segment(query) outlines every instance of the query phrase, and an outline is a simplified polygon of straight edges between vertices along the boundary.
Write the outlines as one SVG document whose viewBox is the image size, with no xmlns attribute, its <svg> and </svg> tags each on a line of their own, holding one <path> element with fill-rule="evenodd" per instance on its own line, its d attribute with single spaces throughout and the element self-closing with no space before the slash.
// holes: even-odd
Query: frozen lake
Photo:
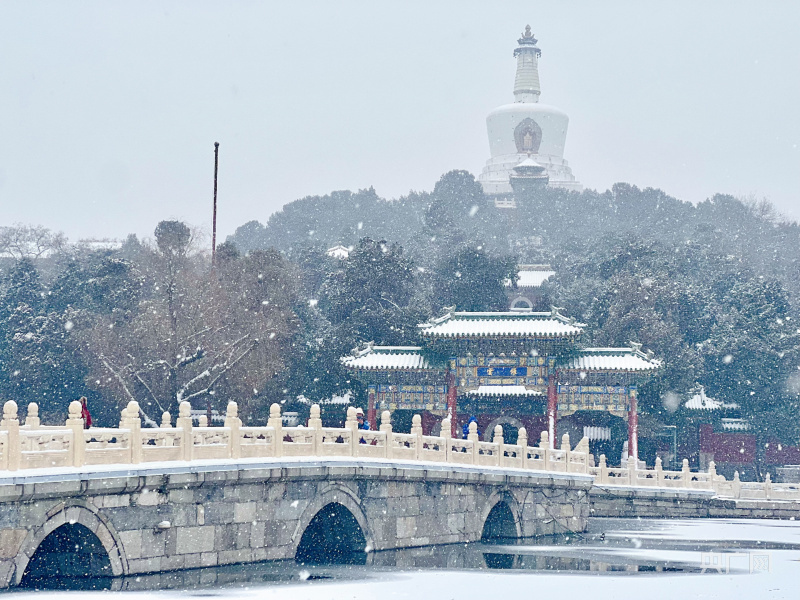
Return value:
<svg viewBox="0 0 800 600">
<path fill-rule="evenodd" d="M 587 533 L 518 544 L 467 544 L 365 554 L 365 565 L 303 566 L 288 561 L 198 570 L 99 582 L 107 591 L 38 591 L 18 590 L 5 592 L 15 600 L 22 600 L 35 592 L 37 600 L 114 593 L 136 598 L 219 596 L 228 599 L 331 599 L 412 598 L 416 600 L 455 598 L 488 598 L 495 595 L 610 598 L 633 597 L 651 600 L 663 598 L 789 598 L 796 600 L 800 595 L 800 524 L 793 521 L 747 520 L 649 520 L 592 518 Z"/>
</svg>

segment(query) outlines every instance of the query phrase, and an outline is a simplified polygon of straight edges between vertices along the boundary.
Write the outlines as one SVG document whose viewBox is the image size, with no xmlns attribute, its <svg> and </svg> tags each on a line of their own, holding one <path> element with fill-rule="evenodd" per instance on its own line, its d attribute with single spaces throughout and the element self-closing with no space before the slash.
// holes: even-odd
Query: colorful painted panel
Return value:
<svg viewBox="0 0 800 600">
<path fill-rule="evenodd" d="M 592 410 L 615 411 L 627 411 L 629 389 L 624 386 L 608 386 L 600 385 L 588 386 L 559 384 L 558 389 L 558 411 Z"/>
<path fill-rule="evenodd" d="M 540 386 L 546 386 L 548 374 L 555 364 L 555 358 L 546 356 L 498 356 L 476 355 L 475 356 L 459 357 L 455 360 L 458 385 L 462 388 L 473 388 L 483 385 L 523 385 L 527 387 Z"/>
<path fill-rule="evenodd" d="M 394 411 L 407 409 L 414 410 L 446 410 L 447 404 L 447 385 L 419 385 L 401 384 L 397 385 L 379 384 L 376 388 L 376 407 L 379 411 L 384 410 Z"/>
</svg>

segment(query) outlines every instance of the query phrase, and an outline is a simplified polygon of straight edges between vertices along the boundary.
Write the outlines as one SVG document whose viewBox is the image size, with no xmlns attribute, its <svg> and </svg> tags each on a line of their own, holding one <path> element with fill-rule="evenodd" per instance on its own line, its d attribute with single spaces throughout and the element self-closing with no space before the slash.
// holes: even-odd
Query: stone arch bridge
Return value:
<svg viewBox="0 0 800 600">
<path fill-rule="evenodd" d="M 36 405 L 31 403 L 23 426 L 15 402 L 7 401 L 0 422 L 0 587 L 87 576 L 114 577 L 276 559 L 296 559 L 302 562 L 368 562 L 375 551 L 475 541 L 488 537 L 518 538 L 584 530 L 589 516 L 663 517 L 751 517 L 800 518 L 800 485 L 726 480 L 710 466 L 708 472 L 691 472 L 685 460 L 680 471 L 664 470 L 658 459 L 653 469 L 631 459 L 625 468 L 609 468 L 603 455 L 596 465 L 585 438 L 573 447 L 565 433 L 559 449 L 544 430 L 538 444 L 530 444 L 523 427 L 512 444 L 504 441 L 502 424 L 495 425 L 493 439 L 480 441 L 474 422 L 465 440 L 451 438 L 447 418 L 440 436 L 424 436 L 419 415 L 414 416 L 410 433 L 393 432 L 389 411 L 382 413 L 380 431 L 359 430 L 354 409 L 350 407 L 344 428 L 323 427 L 318 406 L 312 406 L 307 427 L 283 427 L 279 405 L 272 405 L 267 426 L 243 426 L 231 401 L 223 427 L 193 426 L 188 403 L 183 402 L 175 426 L 166 412 L 160 427 L 142 429 L 138 405 L 132 401 L 122 412 L 119 427 L 84 429 L 79 402 L 72 402 L 65 426 L 41 426 Z"/>
<path fill-rule="evenodd" d="M 315 461 L 286 459 L 266 461 L 203 461 L 180 465 L 115 468 L 105 467 L 81 473 L 0 478 L 0 587 L 15 586 L 57 576 L 120 576 L 277 559 L 295 559 L 302 561 L 367 562 L 372 551 L 480 540 L 487 537 L 522 537 L 584 530 L 589 512 L 588 492 L 593 479 L 585 474 L 533 473 L 468 466 L 436 466 L 371 460 L 324 459 Z"/>
</svg>

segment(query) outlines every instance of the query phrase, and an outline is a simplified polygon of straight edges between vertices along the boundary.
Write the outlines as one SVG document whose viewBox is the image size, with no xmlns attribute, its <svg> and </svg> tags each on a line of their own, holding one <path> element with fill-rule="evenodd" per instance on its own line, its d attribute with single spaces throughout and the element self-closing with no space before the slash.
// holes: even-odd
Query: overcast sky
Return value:
<svg viewBox="0 0 800 600">
<path fill-rule="evenodd" d="M 679 198 L 698 202 L 717 192 L 770 198 L 789 217 L 800 220 L 800 2 L 533 2 L 529 1 L 273 2 L 2 1 L 0 11 L 0 224 L 33 223 L 63 231 L 73 240 L 84 237 L 150 236 L 159 219 L 179 218 L 210 231 L 214 141 L 220 141 L 219 227 L 223 237 L 250 219 L 265 220 L 281 206 L 302 196 L 373 186 L 382 197 L 396 197 L 413 190 L 430 190 L 442 172 L 459 168 L 478 175 L 489 155 L 484 116 L 494 107 L 512 101 L 515 41 L 528 22 L 539 40 L 542 102 L 562 109 L 571 117 L 565 157 L 584 186 L 604 190 L 619 181 L 660 188 Z"/>
</svg>

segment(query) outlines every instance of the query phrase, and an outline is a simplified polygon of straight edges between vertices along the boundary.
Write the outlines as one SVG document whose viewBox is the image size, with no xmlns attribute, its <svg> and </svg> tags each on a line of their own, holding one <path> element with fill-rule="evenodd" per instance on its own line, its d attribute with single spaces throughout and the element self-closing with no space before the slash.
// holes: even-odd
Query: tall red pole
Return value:
<svg viewBox="0 0 800 600">
<path fill-rule="evenodd" d="M 378 430 L 376 413 L 376 390 L 374 386 L 369 386 L 368 391 L 368 406 L 367 417 L 370 428 L 373 432 Z"/>
<path fill-rule="evenodd" d="M 636 389 L 629 389 L 629 396 L 628 429 L 628 453 L 629 457 L 638 460 L 638 415 L 637 406 Z"/>
<path fill-rule="evenodd" d="M 217 191 L 218 169 L 218 161 L 219 143 L 215 141 L 214 145 L 215 149 L 214 172 L 213 195 L 213 207 L 212 230 L 212 265 L 215 265 L 217 217 Z"/>
<path fill-rule="evenodd" d="M 554 370 L 548 377 L 548 384 L 547 397 L 548 403 L 547 407 L 548 427 L 548 433 L 550 446 L 551 450 L 557 447 L 556 441 L 557 429 L 557 371 Z"/>
<path fill-rule="evenodd" d="M 457 389 L 455 373 L 451 370 L 447 376 L 447 383 L 448 387 L 447 394 L 447 405 L 448 417 L 451 423 L 451 437 L 458 438 L 457 431 L 458 431 L 457 422 Z"/>
</svg>

